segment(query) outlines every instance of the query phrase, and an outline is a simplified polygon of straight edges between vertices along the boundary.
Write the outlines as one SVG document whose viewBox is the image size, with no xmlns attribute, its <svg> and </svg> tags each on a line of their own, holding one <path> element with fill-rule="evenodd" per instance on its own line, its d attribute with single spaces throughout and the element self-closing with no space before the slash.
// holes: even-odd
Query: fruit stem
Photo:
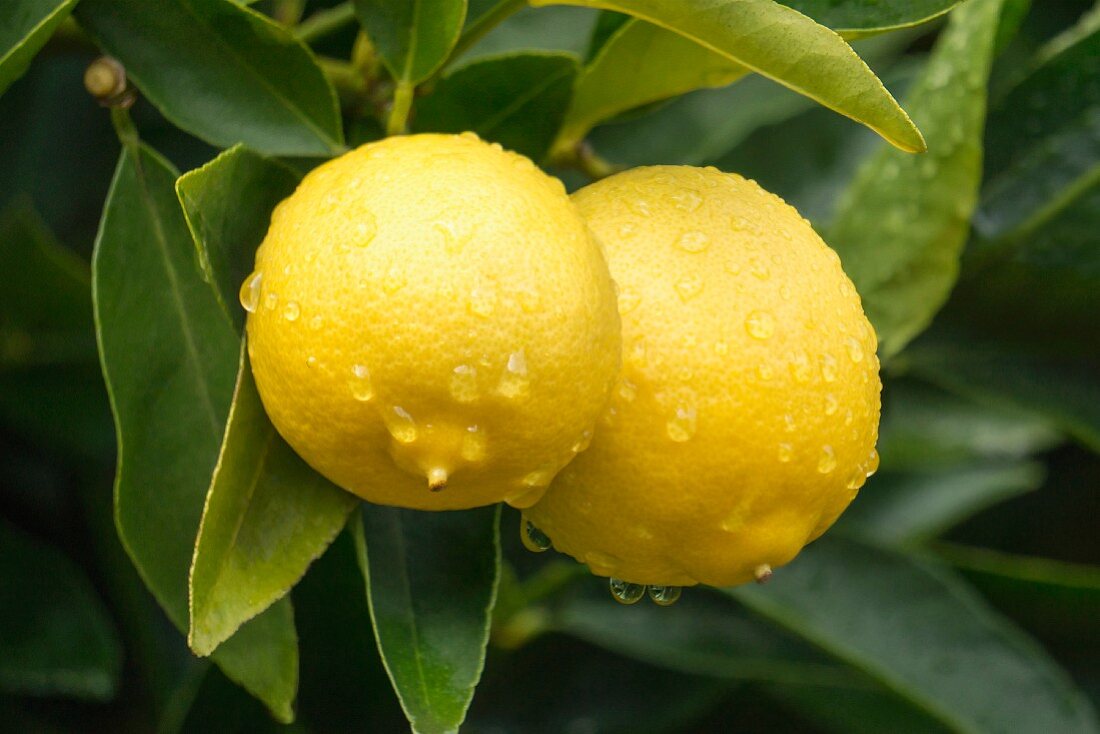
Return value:
<svg viewBox="0 0 1100 734">
<path fill-rule="evenodd" d="M 407 81 L 399 81 L 395 88 L 392 108 L 387 122 L 386 131 L 388 136 L 399 135 L 407 133 L 407 124 L 415 90 L 415 86 Z"/>
</svg>

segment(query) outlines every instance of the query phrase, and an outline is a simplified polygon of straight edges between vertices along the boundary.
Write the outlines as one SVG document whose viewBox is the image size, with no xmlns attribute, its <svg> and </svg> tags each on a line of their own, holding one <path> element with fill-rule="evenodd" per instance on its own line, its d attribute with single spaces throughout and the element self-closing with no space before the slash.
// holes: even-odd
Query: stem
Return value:
<svg viewBox="0 0 1100 734">
<path fill-rule="evenodd" d="M 347 0 L 339 5 L 313 13 L 298 26 L 295 33 L 300 40 L 309 43 L 338 31 L 355 20 L 355 11 L 351 0 Z"/>
<path fill-rule="evenodd" d="M 555 165 L 577 170 L 594 180 L 605 178 L 625 169 L 623 165 L 610 162 L 598 155 L 589 142 L 583 140 L 575 145 L 554 151 L 551 156 L 551 162 Z"/>
<path fill-rule="evenodd" d="M 320 56 L 316 58 L 323 72 L 333 86 L 341 100 L 349 105 L 361 101 L 368 91 L 368 85 L 367 81 L 356 67 L 347 62 L 327 57 Z"/>
<path fill-rule="evenodd" d="M 389 136 L 404 134 L 407 130 L 407 124 L 416 86 L 406 81 L 401 81 L 396 84 L 392 108 L 387 122 L 386 131 Z"/>
<path fill-rule="evenodd" d="M 273 16 L 276 21 L 281 24 L 288 27 L 292 27 L 298 24 L 304 11 L 306 0 L 279 0 L 274 9 Z"/>
<path fill-rule="evenodd" d="M 140 138 L 130 116 L 128 109 L 115 106 L 110 108 L 110 112 L 111 120 L 119 140 L 124 147 L 132 149 L 137 147 L 140 143 Z"/>
</svg>

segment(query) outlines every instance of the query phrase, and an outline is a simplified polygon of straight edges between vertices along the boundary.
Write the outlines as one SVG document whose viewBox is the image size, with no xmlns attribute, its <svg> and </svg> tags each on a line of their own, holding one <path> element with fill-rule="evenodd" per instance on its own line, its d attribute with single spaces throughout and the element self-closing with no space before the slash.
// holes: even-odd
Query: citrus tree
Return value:
<svg viewBox="0 0 1100 734">
<path fill-rule="evenodd" d="M 1100 7 L 1078 0 L 563 0 L 4 0 L 0 15 L 0 443 L 7 469 L 0 498 L 0 711 L 15 731 L 592 732 L 827 731 L 1100 732 L 1100 503 Z"/>
</svg>

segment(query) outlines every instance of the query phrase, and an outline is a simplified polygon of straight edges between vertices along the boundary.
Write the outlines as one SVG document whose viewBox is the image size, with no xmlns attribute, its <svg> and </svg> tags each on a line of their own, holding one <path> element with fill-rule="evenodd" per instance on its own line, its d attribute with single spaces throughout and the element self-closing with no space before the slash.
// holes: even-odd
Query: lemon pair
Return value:
<svg viewBox="0 0 1100 734">
<path fill-rule="evenodd" d="M 875 335 L 836 256 L 793 209 L 749 180 L 710 169 L 665 166 L 634 169 L 590 185 L 569 198 L 561 184 L 521 156 L 465 134 L 394 137 L 359 148 L 315 169 L 275 212 L 252 274 L 242 287 L 252 368 L 266 409 L 280 434 L 310 465 L 335 483 L 371 502 L 433 510 L 468 508 L 503 501 L 524 510 L 533 547 L 552 545 L 619 583 L 620 598 L 630 602 L 647 584 L 656 601 L 672 600 L 679 585 L 742 583 L 788 561 L 835 520 L 874 469 L 880 393 Z"/>
</svg>

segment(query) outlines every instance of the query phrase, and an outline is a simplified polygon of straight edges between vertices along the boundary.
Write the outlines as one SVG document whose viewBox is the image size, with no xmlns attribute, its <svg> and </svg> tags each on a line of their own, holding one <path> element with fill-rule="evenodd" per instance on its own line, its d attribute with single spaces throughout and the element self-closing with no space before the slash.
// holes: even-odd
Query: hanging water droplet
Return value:
<svg viewBox="0 0 1100 734">
<path fill-rule="evenodd" d="M 707 249 L 710 243 L 709 237 L 704 232 L 698 231 L 689 231 L 682 234 L 676 241 L 676 246 L 682 250 L 691 253 L 700 253 Z"/>
<path fill-rule="evenodd" d="M 750 313 L 745 321 L 745 327 L 751 337 L 762 340 L 770 338 L 774 333 L 775 325 L 773 316 L 769 312 L 757 310 Z"/>
<path fill-rule="evenodd" d="M 818 463 L 817 469 L 820 474 L 828 474 L 835 470 L 837 463 L 834 449 L 829 445 L 822 446 L 822 453 Z"/>
<path fill-rule="evenodd" d="M 353 376 L 349 384 L 353 397 L 357 400 L 361 402 L 369 401 L 373 396 L 374 392 L 369 370 L 365 365 L 357 364 L 352 367 L 352 372 Z"/>
<path fill-rule="evenodd" d="M 259 303 L 262 280 L 262 273 L 256 270 L 246 278 L 239 291 L 239 301 L 246 312 L 250 313 L 254 313 Z"/>
<path fill-rule="evenodd" d="M 859 490 L 865 483 L 867 478 L 865 472 L 862 468 L 858 468 L 851 476 L 846 486 L 850 490 Z"/>
<path fill-rule="evenodd" d="M 675 442 L 681 443 L 689 440 L 695 435 L 697 428 L 697 417 L 695 407 L 679 406 L 676 410 L 674 416 L 666 422 L 666 432 L 669 438 Z"/>
<path fill-rule="evenodd" d="M 792 445 L 788 443 L 780 443 L 778 449 L 778 460 L 782 463 L 788 463 L 793 459 L 794 453 L 794 449 Z"/>
<path fill-rule="evenodd" d="M 591 443 L 593 434 L 592 430 L 584 430 L 571 447 L 572 453 L 577 454 L 582 452 L 588 449 Z"/>
<path fill-rule="evenodd" d="M 832 416 L 837 412 L 839 405 L 837 397 L 833 394 L 830 393 L 825 395 L 825 414 L 828 416 Z"/>
<path fill-rule="evenodd" d="M 467 426 L 466 432 L 462 439 L 460 450 L 461 457 L 468 462 L 478 462 L 485 458 L 487 447 L 487 442 L 484 432 L 476 425 Z"/>
<path fill-rule="evenodd" d="M 623 604 L 629 605 L 637 603 L 646 594 L 646 586 L 624 581 L 620 579 L 612 578 L 609 581 L 609 587 L 611 594 L 615 600 Z"/>
<path fill-rule="evenodd" d="M 448 472 L 443 467 L 433 467 L 428 471 L 427 476 L 429 490 L 433 492 L 438 492 L 446 489 L 448 478 Z"/>
<path fill-rule="evenodd" d="M 283 316 L 286 320 L 292 322 L 296 321 L 300 315 L 300 307 L 298 303 L 294 301 L 289 301 L 284 308 Z"/>
<path fill-rule="evenodd" d="M 529 382 L 526 359 L 523 349 L 510 355 L 505 369 L 497 386 L 497 393 L 503 397 L 511 399 L 525 395 L 529 388 Z"/>
<path fill-rule="evenodd" d="M 682 587 L 676 586 L 666 586 L 650 585 L 648 588 L 648 594 L 650 599 L 659 606 L 669 606 L 677 602 L 680 598 L 682 594 Z"/>
<path fill-rule="evenodd" d="M 702 292 L 704 285 L 703 279 L 695 275 L 690 275 L 683 278 L 676 283 L 675 287 L 682 301 L 686 303 L 696 297 Z"/>
<path fill-rule="evenodd" d="M 880 458 L 877 450 L 872 449 L 868 458 L 867 465 L 865 472 L 868 478 L 874 475 L 878 470 L 880 463 Z"/>
<path fill-rule="evenodd" d="M 377 231 L 377 222 L 373 213 L 368 210 L 364 210 L 359 213 L 358 219 L 355 225 L 355 233 L 356 237 L 354 244 L 359 247 L 367 247 L 375 238 Z"/>
<path fill-rule="evenodd" d="M 549 486 L 556 472 L 551 468 L 543 467 L 535 471 L 531 472 L 524 476 L 521 482 L 525 488 L 540 488 Z"/>
<path fill-rule="evenodd" d="M 316 315 L 310 319 L 309 324 L 309 328 L 314 331 L 320 330 L 323 324 L 323 319 L 320 315 Z"/>
<path fill-rule="evenodd" d="M 393 406 L 391 411 L 386 420 L 387 429 L 393 438 L 400 443 L 407 444 L 414 442 L 418 436 L 418 431 L 414 419 L 405 409 L 400 406 Z"/>
<path fill-rule="evenodd" d="M 450 392 L 453 398 L 461 403 L 470 403 L 475 401 L 479 396 L 476 367 L 463 364 L 454 368 L 450 379 Z"/>
<path fill-rule="evenodd" d="M 827 353 L 822 355 L 821 371 L 823 379 L 827 382 L 834 382 L 837 377 L 837 360 L 830 354 Z"/>
<path fill-rule="evenodd" d="M 525 548 L 531 552 L 540 553 L 549 550 L 552 546 L 552 542 L 550 538 L 540 530 L 529 520 L 521 516 L 521 540 Z"/>
</svg>

